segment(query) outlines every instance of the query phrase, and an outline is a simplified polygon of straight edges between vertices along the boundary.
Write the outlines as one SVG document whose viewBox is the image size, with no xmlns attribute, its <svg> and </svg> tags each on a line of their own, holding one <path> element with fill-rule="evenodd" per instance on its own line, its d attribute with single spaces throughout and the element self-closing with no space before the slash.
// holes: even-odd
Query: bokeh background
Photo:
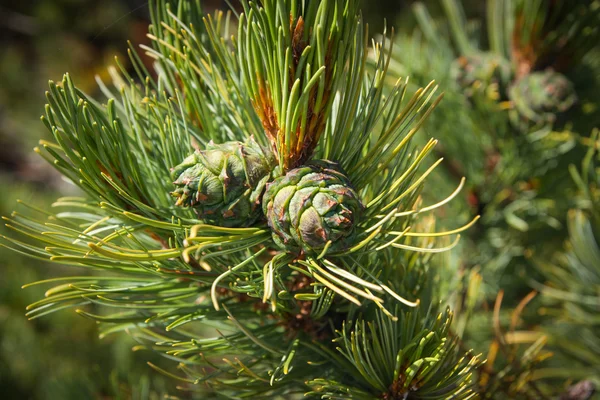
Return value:
<svg viewBox="0 0 600 400">
<path fill-rule="evenodd" d="M 146 0 L 48 0 L 4 1 L 0 2 L 0 215 L 9 215 L 19 199 L 42 208 L 61 195 L 72 195 L 74 189 L 60 178 L 45 162 L 32 151 L 40 139 L 49 139 L 49 134 L 39 120 L 45 103 L 45 92 L 48 80 L 60 80 L 64 72 L 69 72 L 84 91 L 94 95 L 96 88 L 96 76 L 103 77 L 116 56 L 126 60 L 127 39 L 136 44 L 147 43 L 148 8 Z M 137 344 L 123 334 L 99 339 L 94 322 L 78 315 L 71 310 L 32 320 L 26 318 L 26 306 L 43 296 L 44 284 L 21 289 L 26 284 L 73 272 L 67 267 L 59 271 L 54 264 L 51 269 L 45 264 L 12 252 L 0 246 L 0 397 L 4 399 L 133 399 L 162 398 L 169 393 L 185 399 L 186 394 L 175 390 L 175 382 L 152 371 L 144 362 L 149 360 L 160 365 L 159 356 L 142 351 L 131 351 Z M 412 30 L 415 24 L 410 7 L 412 1 L 402 0 L 364 0 L 363 9 L 372 33 L 382 31 L 384 18 L 399 30 Z M 207 8 L 227 7 L 224 1 L 203 1 Z M 473 1 L 469 12 L 480 13 L 483 2 Z M 425 1 L 435 15 L 439 2 Z M 0 227 L 0 235 L 7 232 L 3 223 Z M 78 270 L 75 274 L 86 273 Z"/>
</svg>

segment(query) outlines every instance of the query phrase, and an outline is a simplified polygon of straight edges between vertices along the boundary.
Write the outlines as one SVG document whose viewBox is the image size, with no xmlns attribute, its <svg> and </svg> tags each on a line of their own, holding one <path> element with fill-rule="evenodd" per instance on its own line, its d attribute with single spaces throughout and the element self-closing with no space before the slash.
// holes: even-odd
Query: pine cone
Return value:
<svg viewBox="0 0 600 400">
<path fill-rule="evenodd" d="M 462 56 L 453 62 L 452 71 L 452 76 L 459 86 L 466 90 L 468 96 L 472 96 L 476 90 L 486 90 L 491 86 L 495 84 L 498 90 L 509 82 L 512 73 L 510 62 L 502 57 L 491 53 L 484 52 L 480 52 L 475 54 L 467 56 Z"/>
<path fill-rule="evenodd" d="M 568 390 L 560 396 L 559 400 L 587 400 L 591 398 L 596 392 L 594 383 L 590 380 L 584 380 L 568 388 Z"/>
<path fill-rule="evenodd" d="M 510 100 L 514 103 L 515 108 L 521 118 L 535 122 L 550 123 L 555 121 L 558 115 L 565 112 L 573 106 L 577 100 L 577 98 L 572 84 L 565 76 L 550 69 L 540 72 L 534 72 L 525 76 L 520 79 L 510 88 L 509 93 Z"/>
<path fill-rule="evenodd" d="M 278 178 L 268 185 L 263 200 L 263 209 L 273 233 L 273 239 L 281 247 L 289 251 L 303 251 L 309 253 L 321 252 L 330 240 L 329 251 L 340 251 L 348 247 L 355 233 L 355 227 L 363 208 L 358 196 L 337 164 L 327 161 L 319 160 L 289 171 L 286 175 Z"/>
<path fill-rule="evenodd" d="M 173 168 L 171 175 L 177 188 L 171 193 L 177 198 L 176 205 L 193 207 L 201 218 L 208 222 L 219 226 L 232 227 L 247 226 L 255 222 L 261 214 L 260 199 L 275 164 L 274 156 L 251 138 L 244 143 L 231 141 L 221 144 L 210 143 L 205 150 L 198 150 L 187 158 L 179 165 Z"/>
</svg>

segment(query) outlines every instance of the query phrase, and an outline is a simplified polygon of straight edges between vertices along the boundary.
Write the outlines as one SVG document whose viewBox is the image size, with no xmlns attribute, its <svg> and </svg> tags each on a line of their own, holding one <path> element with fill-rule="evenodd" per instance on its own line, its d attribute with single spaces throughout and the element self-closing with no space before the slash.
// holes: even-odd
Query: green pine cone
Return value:
<svg viewBox="0 0 600 400">
<path fill-rule="evenodd" d="M 320 253 L 330 241 L 328 251 L 342 251 L 352 244 L 355 233 L 355 228 L 363 208 L 358 195 L 351 186 L 348 179 L 336 163 L 323 160 L 318 160 L 301 167 L 291 170 L 268 185 L 263 200 L 263 209 L 273 233 L 273 239 L 282 248 L 293 252 Z"/>
<path fill-rule="evenodd" d="M 171 175 L 177 188 L 171 194 L 177 198 L 175 205 L 193 207 L 200 217 L 209 223 L 226 227 L 234 227 L 247 226 L 255 222 L 261 214 L 260 201 L 261 196 L 275 166 L 275 157 L 251 138 L 244 143 L 235 141 L 218 144 L 211 143 L 203 150 L 198 150 L 187 158 L 180 164 L 172 169 Z"/>
<path fill-rule="evenodd" d="M 502 57 L 491 53 L 481 52 L 467 56 L 462 56 L 455 60 L 452 67 L 452 76 L 459 86 L 467 91 L 467 95 L 471 96 L 477 90 L 486 90 L 493 84 L 497 84 L 497 90 L 504 86 L 510 81 L 512 72 L 510 62 Z"/>
<path fill-rule="evenodd" d="M 569 80 L 563 75 L 550 69 L 542 72 L 534 72 L 524 76 L 516 82 L 509 90 L 509 97 L 520 117 L 527 120 L 535 122 L 554 122 L 559 114 L 564 113 L 576 103 L 577 99 L 573 86 Z"/>
</svg>

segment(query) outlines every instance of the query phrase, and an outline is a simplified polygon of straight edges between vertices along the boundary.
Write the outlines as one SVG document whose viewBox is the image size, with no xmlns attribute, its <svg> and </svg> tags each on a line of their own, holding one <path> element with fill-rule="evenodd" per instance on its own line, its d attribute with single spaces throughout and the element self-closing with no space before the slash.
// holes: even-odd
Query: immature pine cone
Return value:
<svg viewBox="0 0 600 400">
<path fill-rule="evenodd" d="M 521 118 L 534 122 L 554 122 L 559 114 L 565 112 L 574 105 L 577 99 L 574 89 L 570 81 L 563 75 L 550 69 L 542 72 L 534 72 L 524 76 L 520 79 L 510 88 L 509 95 L 510 99 L 514 104 L 516 110 Z"/>
<path fill-rule="evenodd" d="M 303 251 L 307 253 L 319 253 L 331 241 L 328 251 L 342 251 L 350 245 L 355 234 L 355 228 L 363 208 L 358 196 L 350 184 L 349 180 L 335 163 L 321 160 L 311 162 L 304 166 L 291 170 L 268 185 L 263 200 L 263 209 L 273 233 L 273 239 L 281 247 L 289 251 Z"/>
<path fill-rule="evenodd" d="M 200 217 L 208 222 L 219 226 L 230 227 L 248 226 L 255 222 L 261 214 L 260 199 L 275 164 L 275 157 L 251 138 L 244 142 L 228 142 L 221 144 L 210 143 L 204 150 L 198 150 L 187 158 L 179 165 L 173 168 L 171 173 L 176 189 L 171 193 L 176 199 L 176 205 L 193 207 Z"/>
<path fill-rule="evenodd" d="M 475 54 L 467 56 L 462 56 L 453 62 L 451 73 L 454 79 L 466 92 L 470 97 L 477 90 L 476 83 L 480 85 L 479 88 L 486 90 L 493 84 L 497 85 L 497 90 L 504 86 L 510 80 L 512 71 L 511 70 L 510 62 L 502 57 L 491 53 L 484 52 L 480 52 Z"/>
</svg>

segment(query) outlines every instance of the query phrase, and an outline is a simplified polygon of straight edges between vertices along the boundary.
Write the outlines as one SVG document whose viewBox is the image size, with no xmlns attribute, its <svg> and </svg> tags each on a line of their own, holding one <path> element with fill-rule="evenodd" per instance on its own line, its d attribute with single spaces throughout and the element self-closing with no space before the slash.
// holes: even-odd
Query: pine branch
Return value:
<svg viewBox="0 0 600 400">
<path fill-rule="evenodd" d="M 344 354 L 364 382 L 359 388 L 347 383 L 349 392 L 362 396 L 419 392 L 432 396 L 455 394 L 460 398 L 470 397 L 471 369 L 477 363 L 460 357 L 448 335 L 451 314 L 422 318 L 399 307 L 416 308 L 421 301 L 429 308 L 442 297 L 429 267 L 432 255 L 451 250 L 476 219 L 455 229 L 435 231 L 431 214 L 457 197 L 465 182 L 429 204 L 419 194 L 441 161 L 427 162 L 437 142 L 432 138 L 419 147 L 414 137 L 441 100 L 434 81 L 413 91 L 406 79 L 398 79 L 389 91 L 385 86 L 391 59 L 391 41 L 385 36 L 371 48 L 355 1 L 334 0 L 318 2 L 277 1 L 243 2 L 244 13 L 239 16 L 237 37 L 232 35 L 231 13 L 202 16 L 198 1 L 151 2 L 153 48 L 143 48 L 156 64 L 148 72 L 133 49 L 130 54 L 134 77 L 121 67 L 111 70 L 112 86 L 99 83 L 108 103 L 96 102 L 77 89 L 68 75 L 59 86 L 51 82 L 44 122 L 57 143 L 42 143 L 39 153 L 83 192 L 82 198 L 59 198 L 51 211 L 28 210 L 5 219 L 15 234 L 1 240 L 3 245 L 51 262 L 73 265 L 98 274 L 40 282 L 53 285 L 42 299 L 29 306 L 28 317 L 37 318 L 69 307 L 100 323 L 102 335 L 128 331 L 139 343 L 139 348 L 151 349 L 178 363 L 177 372 L 158 370 L 181 381 L 183 389 L 231 397 L 285 396 L 310 391 L 325 382 L 337 396 Z M 377 365 L 354 358 L 348 349 L 363 345 L 351 337 L 377 338 L 381 348 L 363 348 L 378 352 Z M 387 372 L 384 386 L 369 383 L 367 370 Z M 331 342 L 337 329 L 345 340 L 341 356 Z M 391 369 L 396 354 L 410 356 L 410 362 Z M 292 208 L 292 200 L 280 195 L 300 192 Z M 283 230 L 295 243 L 281 239 Z M 400 335 L 408 320 L 412 328 Z"/>
</svg>

